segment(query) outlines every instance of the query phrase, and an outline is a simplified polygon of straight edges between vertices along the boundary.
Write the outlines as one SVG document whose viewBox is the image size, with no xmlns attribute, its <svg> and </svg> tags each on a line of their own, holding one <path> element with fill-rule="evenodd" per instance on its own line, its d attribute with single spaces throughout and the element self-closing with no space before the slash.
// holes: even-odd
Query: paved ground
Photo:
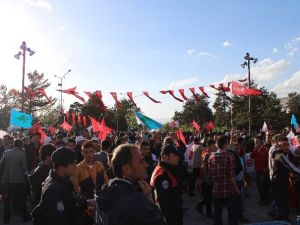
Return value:
<svg viewBox="0 0 300 225">
<path fill-rule="evenodd" d="M 272 220 L 267 214 L 267 210 L 268 212 L 270 206 L 261 206 L 257 204 L 258 200 L 258 197 L 255 184 L 248 189 L 249 197 L 245 201 L 245 216 L 250 220 L 249 224 L 261 222 L 272 221 Z M 184 198 L 184 207 L 189 207 L 188 211 L 184 213 L 184 225 L 212 225 L 212 219 L 207 219 L 199 214 L 195 209 L 195 205 L 196 205 L 198 200 L 201 199 L 201 195 L 199 194 L 195 197 L 188 197 L 185 193 Z M 15 225 L 27 224 L 28 225 L 32 224 L 31 222 L 25 223 L 20 223 L 20 217 L 14 215 L 10 224 Z M 0 224 L 2 224 L 3 218 L 3 204 L 0 204 Z M 290 217 L 291 222 L 296 220 L 295 211 L 292 211 Z M 224 225 L 228 224 L 227 223 L 226 216 L 226 210 L 224 213 Z"/>
</svg>

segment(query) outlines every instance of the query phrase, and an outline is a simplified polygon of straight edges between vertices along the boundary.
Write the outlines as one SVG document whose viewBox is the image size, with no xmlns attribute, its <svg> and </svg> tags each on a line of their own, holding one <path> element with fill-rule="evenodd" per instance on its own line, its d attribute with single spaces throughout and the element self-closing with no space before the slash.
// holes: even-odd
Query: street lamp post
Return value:
<svg viewBox="0 0 300 225">
<path fill-rule="evenodd" d="M 19 60 L 21 55 L 23 59 L 22 72 L 22 102 L 21 111 L 24 112 L 24 99 L 25 101 L 24 94 L 25 77 L 25 69 L 26 55 L 26 51 L 28 51 L 30 56 L 32 56 L 35 52 L 28 47 L 27 46 L 25 41 L 23 41 L 20 47 L 20 49 L 23 51 L 18 52 L 14 57 Z"/>
<path fill-rule="evenodd" d="M 244 57 L 245 62 L 242 65 L 241 63 L 242 68 L 245 68 L 246 65 L 248 69 L 248 88 L 250 88 L 251 77 L 250 62 L 251 61 L 253 61 L 254 65 L 258 60 L 258 58 L 254 58 L 249 55 L 248 51 Z M 251 110 L 251 97 L 249 94 L 248 99 L 248 124 L 249 136 L 251 136 L 251 117 L 252 119 Z"/>
<path fill-rule="evenodd" d="M 71 69 L 69 69 L 64 75 L 60 77 L 56 75 L 53 76 L 59 79 L 60 79 L 60 83 L 58 83 L 58 86 L 60 86 L 60 90 L 61 94 L 60 99 L 61 115 L 63 116 L 63 97 L 62 93 L 64 92 L 62 92 L 63 82 L 62 82 L 64 78 L 65 80 L 66 75 L 71 72 Z"/>
</svg>

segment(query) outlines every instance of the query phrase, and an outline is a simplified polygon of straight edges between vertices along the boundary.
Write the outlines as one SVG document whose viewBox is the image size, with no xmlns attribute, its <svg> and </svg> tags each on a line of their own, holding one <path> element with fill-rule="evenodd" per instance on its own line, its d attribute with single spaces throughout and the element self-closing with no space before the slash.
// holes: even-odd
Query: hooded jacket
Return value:
<svg viewBox="0 0 300 225">
<path fill-rule="evenodd" d="M 108 184 L 102 187 L 95 190 L 96 206 L 96 215 L 97 225 L 103 224 L 104 225 L 166 225 L 164 220 L 162 214 L 156 205 L 150 200 L 141 192 L 139 192 L 137 186 L 128 181 L 116 178 L 117 179 L 110 180 Z"/>
</svg>

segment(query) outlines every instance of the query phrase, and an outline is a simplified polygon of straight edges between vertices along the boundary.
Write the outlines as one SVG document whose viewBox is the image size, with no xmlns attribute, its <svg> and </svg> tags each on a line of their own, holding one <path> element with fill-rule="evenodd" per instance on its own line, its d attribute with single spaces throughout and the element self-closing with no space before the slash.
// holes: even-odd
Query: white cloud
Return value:
<svg viewBox="0 0 300 225">
<path fill-rule="evenodd" d="M 246 77 L 238 73 L 234 73 L 236 74 L 227 74 L 225 75 L 223 80 L 220 82 L 218 83 L 223 83 L 230 82 L 234 80 L 235 81 L 242 79 L 243 79 Z"/>
<path fill-rule="evenodd" d="M 295 47 L 291 49 L 290 50 L 288 53 L 289 56 L 294 56 L 297 51 L 298 53 L 299 48 L 298 50 L 298 47 Z"/>
<path fill-rule="evenodd" d="M 46 9 L 46 10 L 51 11 L 53 8 L 51 4 L 44 0 L 22 0 L 20 3 L 21 6 L 26 6 L 26 5 L 34 7 Z"/>
<path fill-rule="evenodd" d="M 295 91 L 295 92 L 299 92 L 300 86 L 300 70 L 295 73 L 288 79 L 286 80 L 282 83 L 275 86 L 272 90 L 280 96 L 287 96 L 288 93 Z"/>
<path fill-rule="evenodd" d="M 251 71 L 251 75 L 255 80 L 260 81 L 269 81 L 273 79 L 285 71 L 290 65 L 291 64 L 283 59 L 279 60 L 280 61 L 273 62 L 273 60 L 269 58 L 265 58 L 257 63 L 253 68 Z"/>
<path fill-rule="evenodd" d="M 227 40 L 225 41 L 224 41 L 222 45 L 224 46 L 222 47 L 231 47 L 232 45 L 233 44 L 229 41 Z"/>
<path fill-rule="evenodd" d="M 288 52 L 289 57 L 290 56 L 294 56 L 296 52 L 300 51 L 299 50 L 300 44 L 300 37 L 297 37 L 295 38 L 291 41 L 287 43 L 284 47 Z"/>
<path fill-rule="evenodd" d="M 277 48 L 273 48 L 272 51 L 272 53 L 277 53 L 279 50 Z"/>
<path fill-rule="evenodd" d="M 213 54 L 209 52 L 202 51 L 198 53 L 197 56 L 200 57 L 215 58 L 216 58 L 216 55 Z"/>
<path fill-rule="evenodd" d="M 186 85 L 198 82 L 200 81 L 198 79 L 194 77 L 195 78 L 190 78 L 183 80 L 179 81 L 175 81 L 168 85 L 168 89 L 173 89 L 182 87 Z"/>
<path fill-rule="evenodd" d="M 186 55 L 191 56 L 195 51 L 195 49 L 187 49 L 186 51 Z"/>
</svg>

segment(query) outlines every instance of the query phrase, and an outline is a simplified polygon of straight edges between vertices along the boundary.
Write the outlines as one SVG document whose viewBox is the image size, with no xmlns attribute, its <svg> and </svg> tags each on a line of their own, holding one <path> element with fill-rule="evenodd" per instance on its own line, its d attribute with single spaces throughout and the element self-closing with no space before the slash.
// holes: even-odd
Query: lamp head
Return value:
<svg viewBox="0 0 300 225">
<path fill-rule="evenodd" d="M 26 43 L 27 42 L 23 41 L 20 47 L 20 49 L 23 49 L 21 50 L 26 51 L 27 50 Z"/>
<path fill-rule="evenodd" d="M 253 61 L 254 65 L 258 60 L 258 58 L 254 58 Z"/>
<path fill-rule="evenodd" d="M 20 52 L 18 54 L 14 55 L 15 58 L 19 60 L 21 55 L 23 54 Z"/>
<path fill-rule="evenodd" d="M 250 53 L 249 55 L 248 51 L 244 57 L 245 60 L 250 60 Z"/>
<path fill-rule="evenodd" d="M 241 67 L 244 68 L 245 68 L 245 67 L 247 64 L 247 62 L 245 62 L 241 64 Z"/>
<path fill-rule="evenodd" d="M 33 56 L 31 55 L 35 54 L 35 52 L 29 48 L 27 48 L 27 52 L 28 51 L 30 56 Z"/>
</svg>

